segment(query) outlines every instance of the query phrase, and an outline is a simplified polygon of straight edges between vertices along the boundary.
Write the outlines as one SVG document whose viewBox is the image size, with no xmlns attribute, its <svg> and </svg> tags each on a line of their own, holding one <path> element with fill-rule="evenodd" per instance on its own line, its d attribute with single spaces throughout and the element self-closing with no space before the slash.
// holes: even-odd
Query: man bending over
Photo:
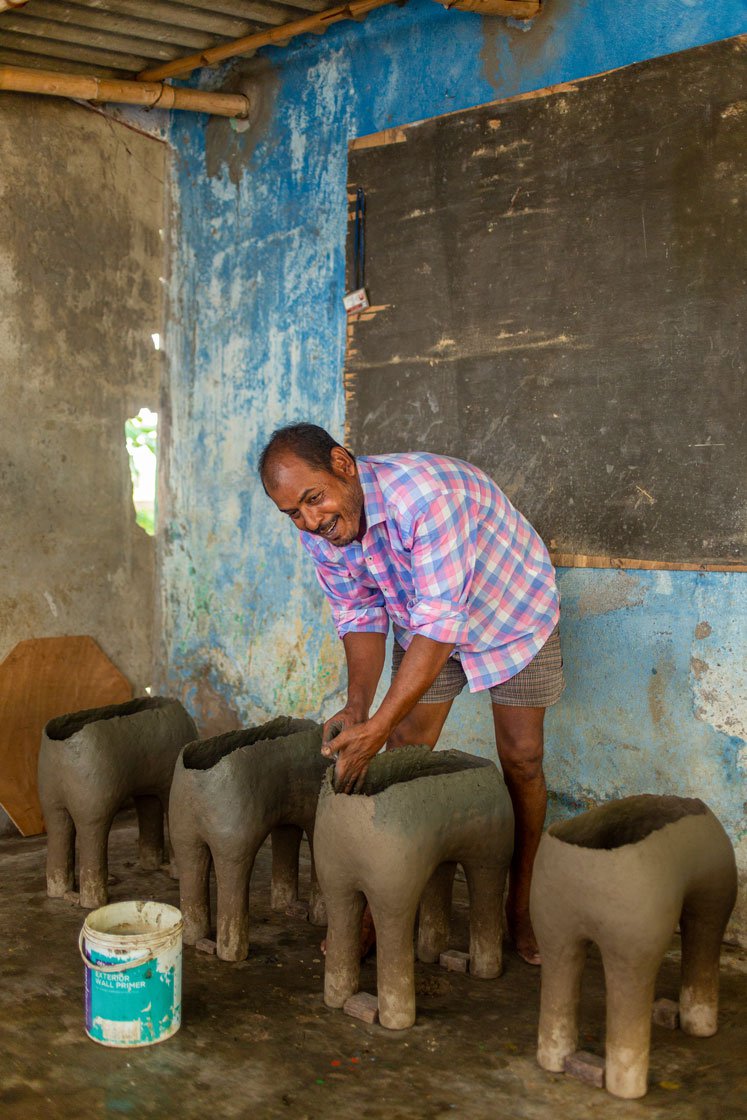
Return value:
<svg viewBox="0 0 747 1120">
<path fill-rule="evenodd" d="M 559 601 L 552 562 L 540 537 L 489 477 L 465 461 L 424 453 L 355 457 L 320 427 L 302 422 L 276 430 L 260 457 L 259 470 L 266 493 L 300 530 L 302 543 L 312 559 L 344 646 L 348 672 L 347 705 L 325 722 L 323 753 L 336 756 L 337 787 L 353 793 L 377 751 L 409 744 L 436 745 L 453 701 L 467 683 L 471 692 L 490 692 L 497 751 L 514 810 L 516 830 L 506 913 L 509 933 L 519 954 L 530 963 L 540 963 L 528 910 L 531 872 L 546 812 L 546 788 L 542 766 L 544 709 L 558 700 L 564 684 L 558 631 Z M 370 711 L 384 666 L 386 636 L 391 618 L 395 638 L 390 686 L 377 711 Z"/>
</svg>

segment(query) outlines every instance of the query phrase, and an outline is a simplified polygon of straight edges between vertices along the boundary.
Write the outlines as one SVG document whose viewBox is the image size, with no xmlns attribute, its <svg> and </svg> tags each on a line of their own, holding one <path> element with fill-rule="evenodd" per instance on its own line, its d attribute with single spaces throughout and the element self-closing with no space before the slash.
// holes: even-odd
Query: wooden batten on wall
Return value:
<svg viewBox="0 0 747 1120">
<path fill-rule="evenodd" d="M 741 572 L 747 571 L 747 563 L 729 563 L 722 561 L 706 562 L 676 562 L 562 553 L 555 552 L 551 548 L 550 553 L 554 567 L 566 567 L 603 569 L 610 568 L 617 569 L 679 571 L 708 571 Z"/>
</svg>

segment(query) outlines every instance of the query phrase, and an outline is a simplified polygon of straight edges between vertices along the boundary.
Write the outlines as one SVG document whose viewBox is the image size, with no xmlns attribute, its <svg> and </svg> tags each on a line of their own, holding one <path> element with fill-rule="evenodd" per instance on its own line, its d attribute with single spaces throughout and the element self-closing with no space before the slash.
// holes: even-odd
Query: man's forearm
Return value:
<svg viewBox="0 0 747 1120">
<path fill-rule="evenodd" d="M 386 636 L 380 633 L 350 632 L 343 637 L 348 673 L 348 688 L 347 707 L 360 714 L 362 720 L 366 720 L 385 664 Z"/>
<path fill-rule="evenodd" d="M 380 706 L 371 721 L 386 737 L 413 708 L 441 672 L 454 648 L 454 644 L 445 644 L 421 635 L 415 635 L 404 655 L 392 684 Z"/>
</svg>

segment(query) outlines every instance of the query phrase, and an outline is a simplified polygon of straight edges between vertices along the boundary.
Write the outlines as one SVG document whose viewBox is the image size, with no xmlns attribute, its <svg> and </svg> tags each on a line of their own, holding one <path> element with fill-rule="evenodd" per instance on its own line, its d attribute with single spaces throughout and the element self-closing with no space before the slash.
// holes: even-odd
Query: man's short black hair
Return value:
<svg viewBox="0 0 747 1120">
<path fill-rule="evenodd" d="M 302 422 L 284 426 L 274 431 L 258 459 L 257 468 L 263 483 L 271 460 L 279 451 L 290 451 L 313 468 L 331 473 L 331 453 L 334 448 L 342 446 L 324 429 L 316 425 Z"/>
</svg>

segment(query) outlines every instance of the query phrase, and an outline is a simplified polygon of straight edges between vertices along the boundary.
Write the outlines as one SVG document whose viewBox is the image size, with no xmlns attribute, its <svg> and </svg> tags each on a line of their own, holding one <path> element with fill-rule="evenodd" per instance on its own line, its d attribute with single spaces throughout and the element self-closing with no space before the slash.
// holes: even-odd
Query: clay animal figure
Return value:
<svg viewBox="0 0 747 1120">
<path fill-rule="evenodd" d="M 565 1060 L 576 1050 L 581 979 L 589 943 L 594 941 L 602 954 L 606 986 L 606 1089 L 615 1096 L 634 1099 L 646 1094 L 652 1008 L 657 971 L 679 921 L 682 940 L 682 969 L 679 1010 L 681 1028 L 690 1035 L 711 1036 L 717 1029 L 719 955 L 723 934 L 736 897 L 737 879 L 733 847 L 719 821 L 702 801 L 672 796 L 641 795 L 607 803 L 570 820 L 552 825 L 542 838 L 534 866 L 530 909 L 542 959 L 538 1062 L 545 1070 L 563 1071 Z"/>
<path fill-rule="evenodd" d="M 271 906 L 282 910 L 298 898 L 298 861 L 300 841 L 304 832 L 312 846 L 316 808 L 321 781 L 330 762 L 321 755 L 322 729 L 317 722 L 280 717 L 259 727 L 229 733 L 187 745 L 176 767 L 170 801 L 169 822 L 180 878 L 181 908 L 184 920 L 184 941 L 190 945 L 210 935 L 209 875 L 212 860 L 217 884 L 217 954 L 222 960 L 237 961 L 246 958 L 249 946 L 248 889 L 256 854 L 269 834 L 272 839 L 272 875 Z M 325 924 L 324 904 L 316 882 L 312 847 L 312 877 L 309 917 L 313 924 Z"/>
<path fill-rule="evenodd" d="M 338 1008 L 359 989 L 359 932 L 365 900 L 370 904 L 377 935 L 377 975 L 379 1022 L 391 1030 L 411 1027 L 416 1017 L 413 932 L 419 905 L 418 957 L 432 963 L 448 945 L 451 890 L 455 866 L 461 863 L 467 879 L 470 899 L 470 972 L 478 978 L 498 977 L 502 967 L 502 895 L 513 848 L 514 819 L 509 796 L 497 767 L 489 760 L 454 750 L 432 752 L 426 747 L 411 746 L 379 754 L 372 760 L 360 794 L 337 793 L 331 770 L 322 783 L 314 838 L 318 873 L 328 912 L 324 997 L 327 1006 Z"/>
<path fill-rule="evenodd" d="M 141 697 L 116 705 L 76 712 L 51 719 L 42 733 L 38 772 L 39 794 L 47 829 L 47 894 L 58 898 L 74 888 L 76 833 L 79 847 L 79 905 L 94 909 L 108 902 L 108 837 L 114 816 L 130 796 L 134 799 L 139 823 L 139 857 L 143 869 L 159 868 L 164 858 L 164 819 L 174 767 L 182 747 L 196 736 L 195 723 L 177 700 L 160 697 Z"/>
</svg>

